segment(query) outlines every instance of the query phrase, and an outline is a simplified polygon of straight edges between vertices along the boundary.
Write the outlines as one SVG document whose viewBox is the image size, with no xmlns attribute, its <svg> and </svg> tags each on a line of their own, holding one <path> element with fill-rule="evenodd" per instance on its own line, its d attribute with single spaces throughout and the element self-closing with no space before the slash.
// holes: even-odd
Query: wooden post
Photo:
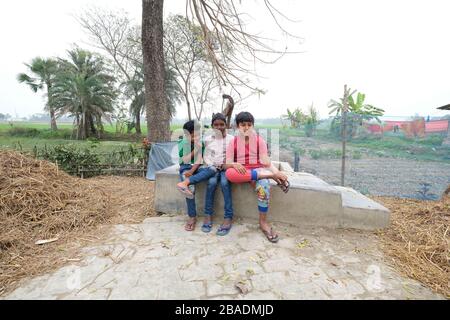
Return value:
<svg viewBox="0 0 450 320">
<path fill-rule="evenodd" d="M 347 129 L 347 124 L 348 102 L 348 98 L 349 92 L 347 88 L 347 85 L 345 85 L 344 90 L 343 106 L 342 113 L 342 121 L 341 125 L 342 131 L 342 157 L 341 178 L 341 186 L 345 186 L 345 179 L 346 157 L 346 151 Z"/>
<path fill-rule="evenodd" d="M 299 172 L 300 155 L 299 151 L 295 151 L 294 156 L 294 170 L 295 172 Z"/>
</svg>

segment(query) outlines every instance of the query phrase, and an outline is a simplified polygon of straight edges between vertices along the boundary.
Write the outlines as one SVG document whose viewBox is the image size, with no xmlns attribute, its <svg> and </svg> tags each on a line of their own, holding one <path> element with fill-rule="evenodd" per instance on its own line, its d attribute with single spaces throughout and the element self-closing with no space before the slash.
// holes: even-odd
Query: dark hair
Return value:
<svg viewBox="0 0 450 320">
<path fill-rule="evenodd" d="M 215 121 L 220 120 L 221 120 L 226 123 L 227 123 L 225 115 L 224 115 L 221 113 L 215 113 L 217 114 L 213 114 L 212 118 L 211 125 L 213 125 Z"/>
<path fill-rule="evenodd" d="M 200 126 L 198 122 L 193 120 L 186 122 L 183 127 L 183 131 L 184 130 L 190 133 L 191 135 L 195 130 L 199 130 L 200 128 Z"/>
<path fill-rule="evenodd" d="M 252 114 L 248 112 L 242 112 L 238 114 L 235 119 L 237 127 L 240 123 L 247 122 L 251 122 L 254 126 L 255 120 Z"/>
</svg>

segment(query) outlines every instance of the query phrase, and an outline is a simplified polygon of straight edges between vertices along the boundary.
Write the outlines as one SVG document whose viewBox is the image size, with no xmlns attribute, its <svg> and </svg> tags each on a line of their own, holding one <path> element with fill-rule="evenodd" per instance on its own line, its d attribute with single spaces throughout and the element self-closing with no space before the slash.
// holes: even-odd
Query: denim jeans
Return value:
<svg viewBox="0 0 450 320">
<path fill-rule="evenodd" d="M 189 177 L 190 183 L 189 188 L 191 192 L 195 194 L 195 184 L 202 182 L 207 180 L 216 174 L 217 170 L 215 167 L 200 167 L 193 176 Z M 196 208 L 195 198 L 191 199 L 186 198 L 187 207 L 188 211 L 188 217 L 196 217 L 197 213 Z M 193 168 L 191 164 L 180 164 L 180 180 L 183 181 L 186 179 L 185 173 Z"/>
<path fill-rule="evenodd" d="M 208 182 L 206 191 L 205 208 L 205 215 L 213 216 L 214 212 L 213 213 L 215 193 L 218 183 L 220 181 L 222 191 L 224 199 L 224 219 L 228 219 L 233 220 L 233 211 L 231 191 L 231 185 L 226 177 L 226 171 L 220 171 L 210 178 Z"/>
</svg>

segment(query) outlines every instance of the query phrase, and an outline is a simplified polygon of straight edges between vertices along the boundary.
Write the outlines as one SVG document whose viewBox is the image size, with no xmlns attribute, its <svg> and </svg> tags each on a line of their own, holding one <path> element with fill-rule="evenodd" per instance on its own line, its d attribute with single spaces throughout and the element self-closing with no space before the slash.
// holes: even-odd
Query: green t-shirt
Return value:
<svg viewBox="0 0 450 320">
<path fill-rule="evenodd" d="M 180 139 L 178 143 L 178 147 L 180 162 L 180 164 L 184 164 L 183 160 L 182 158 L 190 153 L 194 149 L 194 145 L 192 142 L 188 141 L 185 139 Z M 203 156 L 205 149 L 205 144 L 203 140 L 202 142 L 202 156 Z M 193 156 L 188 164 L 195 164 L 195 159 Z"/>
</svg>

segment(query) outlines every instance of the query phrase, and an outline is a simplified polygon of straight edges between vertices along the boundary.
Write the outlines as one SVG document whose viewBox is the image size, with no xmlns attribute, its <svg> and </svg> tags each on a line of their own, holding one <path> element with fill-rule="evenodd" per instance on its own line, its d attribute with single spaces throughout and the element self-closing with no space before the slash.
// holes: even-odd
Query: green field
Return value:
<svg viewBox="0 0 450 320">
<path fill-rule="evenodd" d="M 54 132 L 49 129 L 49 124 L 25 122 L 17 122 L 12 125 L 5 123 L 0 123 L 0 149 L 11 149 L 27 151 L 60 145 L 71 144 L 81 148 L 94 146 L 97 152 L 113 152 L 125 148 L 131 144 L 139 147 L 143 136 L 116 134 L 114 125 L 105 125 L 106 136 L 101 140 L 96 142 L 71 140 L 72 124 L 59 124 L 59 130 Z M 429 161 L 437 161 L 450 162 L 450 149 L 441 147 L 444 135 L 431 135 L 421 139 L 408 139 L 402 136 L 388 134 L 381 138 L 372 136 L 354 139 L 348 143 L 349 151 L 354 152 L 352 156 L 365 158 L 370 157 L 398 158 Z M 325 158 L 340 158 L 341 142 L 335 137 L 331 136 L 329 130 L 323 129 L 317 130 L 312 138 L 307 138 L 304 131 L 300 129 L 282 128 L 276 125 L 256 125 L 257 128 L 266 129 L 279 129 L 281 148 L 288 151 L 300 151 L 316 159 Z M 182 125 L 172 125 L 171 130 L 181 129 Z M 142 125 L 144 137 L 147 131 L 146 125 Z"/>
<path fill-rule="evenodd" d="M 12 125 L 8 123 L 0 123 L 0 133 L 10 130 L 12 128 L 32 128 L 40 130 L 50 130 L 50 124 L 46 123 L 22 122 L 13 122 Z M 69 123 L 58 123 L 58 129 L 65 130 L 73 130 L 73 125 Z M 115 133 L 116 129 L 114 124 L 104 124 L 104 128 L 106 132 L 111 133 Z M 141 127 L 143 135 L 147 134 L 147 127 L 144 122 Z M 171 128 L 173 130 L 177 129 L 182 128 L 182 125 L 172 125 Z"/>
</svg>

